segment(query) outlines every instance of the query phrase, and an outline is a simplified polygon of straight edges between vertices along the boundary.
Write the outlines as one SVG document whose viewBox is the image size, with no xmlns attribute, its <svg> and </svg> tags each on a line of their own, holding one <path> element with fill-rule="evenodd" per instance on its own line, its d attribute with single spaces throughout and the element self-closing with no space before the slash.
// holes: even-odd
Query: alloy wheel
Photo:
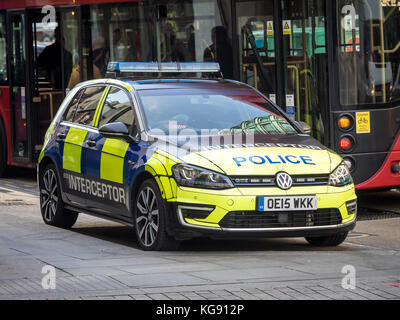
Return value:
<svg viewBox="0 0 400 320">
<path fill-rule="evenodd" d="M 159 209 L 156 196 L 154 192 L 151 188 L 147 186 L 139 193 L 136 204 L 137 208 L 136 223 L 137 227 L 138 237 L 143 244 L 148 247 L 152 246 L 156 240 L 158 232 L 159 226 Z"/>
<path fill-rule="evenodd" d="M 40 191 L 41 197 L 41 207 L 43 214 L 44 212 L 44 217 L 46 221 L 51 222 L 53 219 L 56 213 L 58 201 L 58 189 L 57 178 L 55 173 L 52 169 L 48 169 L 43 176 L 43 182 L 42 187 Z"/>
</svg>

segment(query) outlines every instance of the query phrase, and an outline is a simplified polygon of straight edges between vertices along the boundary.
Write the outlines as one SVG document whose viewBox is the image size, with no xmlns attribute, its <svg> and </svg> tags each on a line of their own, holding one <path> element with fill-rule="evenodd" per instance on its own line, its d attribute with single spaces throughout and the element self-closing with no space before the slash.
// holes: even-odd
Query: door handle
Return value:
<svg viewBox="0 0 400 320">
<path fill-rule="evenodd" d="M 66 134 L 64 133 L 58 133 L 57 135 L 57 139 L 55 140 L 60 141 L 64 141 L 66 138 Z"/>
<path fill-rule="evenodd" d="M 96 145 L 96 141 L 92 140 L 88 140 L 86 143 L 88 147 L 95 147 Z"/>
</svg>

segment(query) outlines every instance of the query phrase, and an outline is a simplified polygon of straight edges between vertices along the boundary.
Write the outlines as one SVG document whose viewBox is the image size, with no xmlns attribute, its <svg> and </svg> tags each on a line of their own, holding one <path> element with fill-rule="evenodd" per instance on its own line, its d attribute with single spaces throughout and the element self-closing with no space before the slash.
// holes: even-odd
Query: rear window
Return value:
<svg viewBox="0 0 400 320">
<path fill-rule="evenodd" d="M 249 133 L 271 135 L 293 134 L 298 133 L 287 120 L 274 109 L 264 98 L 253 91 L 227 90 L 177 89 L 168 89 L 158 90 L 142 90 L 138 92 L 147 123 L 148 130 L 161 130 L 167 134 L 186 129 L 190 129 L 198 134 L 202 133 L 202 130 L 211 130 L 223 134 Z"/>
<path fill-rule="evenodd" d="M 73 122 L 85 125 L 91 126 L 97 107 L 102 95 L 104 90 L 104 86 L 94 86 L 92 87 L 87 87 L 83 93 L 81 97 L 78 105 L 76 110 Z"/>
<path fill-rule="evenodd" d="M 64 115 L 64 120 L 71 122 L 73 122 L 74 117 L 77 105 L 78 105 L 80 98 L 84 90 L 85 89 L 81 89 L 78 93 L 76 93 L 70 104 L 67 109 Z"/>
</svg>

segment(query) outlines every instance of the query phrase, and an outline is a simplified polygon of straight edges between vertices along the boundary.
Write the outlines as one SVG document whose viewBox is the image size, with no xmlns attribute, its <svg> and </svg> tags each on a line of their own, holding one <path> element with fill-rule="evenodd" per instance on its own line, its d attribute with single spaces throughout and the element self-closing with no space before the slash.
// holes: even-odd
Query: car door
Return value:
<svg viewBox="0 0 400 320">
<path fill-rule="evenodd" d="M 130 207 L 128 175 L 131 163 L 130 156 L 133 147 L 127 142 L 119 139 L 105 138 L 98 132 L 90 132 L 87 139 L 86 164 L 86 176 L 91 182 L 93 190 L 92 197 L 88 198 L 89 205 L 92 209 L 115 217 L 119 219 L 129 219 L 130 215 Z M 125 89 L 115 86 L 111 86 L 106 89 L 106 95 L 101 106 L 99 108 L 94 123 L 98 129 L 105 124 L 113 122 L 122 122 L 126 124 L 132 134 L 135 129 L 134 113 L 129 93 Z"/>
<path fill-rule="evenodd" d="M 90 132 L 97 131 L 92 126 L 92 122 L 94 118 L 97 107 L 104 91 L 105 87 L 100 85 L 87 87 L 81 90 L 73 99 L 70 107 L 67 111 L 62 122 L 60 123 L 56 138 L 59 145 L 59 149 L 62 150 L 62 158 L 59 165 L 62 169 L 63 190 L 68 200 L 74 205 L 81 207 L 87 207 L 87 199 L 91 192 L 90 186 L 85 179 L 87 165 L 85 159 L 85 153 L 87 137 Z"/>
</svg>

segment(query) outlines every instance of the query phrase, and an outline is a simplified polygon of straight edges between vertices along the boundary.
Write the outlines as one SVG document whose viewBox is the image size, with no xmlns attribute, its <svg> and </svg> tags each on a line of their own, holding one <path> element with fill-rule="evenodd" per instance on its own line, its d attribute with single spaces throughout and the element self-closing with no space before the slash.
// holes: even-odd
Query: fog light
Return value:
<svg viewBox="0 0 400 320">
<path fill-rule="evenodd" d="M 356 214 L 357 212 L 357 200 L 352 200 L 347 202 L 346 201 L 346 206 L 348 215 Z"/>
<path fill-rule="evenodd" d="M 180 212 L 183 218 L 192 219 L 206 219 L 209 215 L 214 209 L 215 208 L 203 207 L 195 207 L 179 206 L 178 209 Z"/>
</svg>

